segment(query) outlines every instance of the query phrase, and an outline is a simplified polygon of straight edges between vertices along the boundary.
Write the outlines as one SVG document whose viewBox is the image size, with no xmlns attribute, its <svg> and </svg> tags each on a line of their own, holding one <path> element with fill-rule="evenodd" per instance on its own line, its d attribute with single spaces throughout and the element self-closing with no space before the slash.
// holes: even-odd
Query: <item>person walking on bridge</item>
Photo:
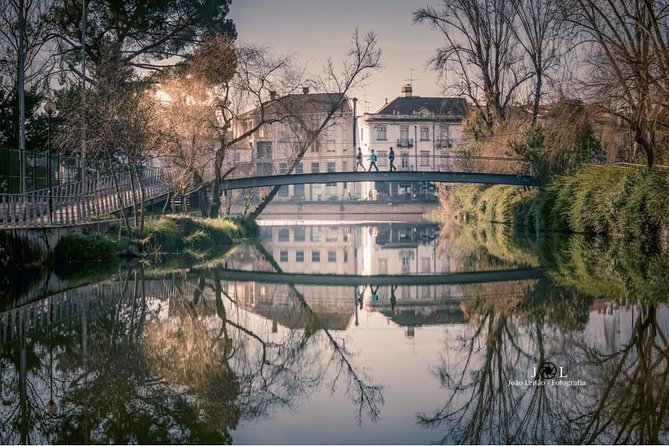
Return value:
<svg viewBox="0 0 669 446">
<path fill-rule="evenodd" d="M 374 167 L 378 173 L 379 170 L 376 164 L 377 158 L 377 154 L 376 156 L 375 152 L 373 148 L 371 151 L 371 153 L 369 158 L 370 164 L 368 171 L 371 171 L 372 167 Z"/>
<path fill-rule="evenodd" d="M 388 156 L 389 162 L 389 169 L 391 172 L 397 170 L 394 164 L 395 156 L 394 150 L 392 146 L 391 145 Z"/>
<path fill-rule="evenodd" d="M 357 172 L 359 166 L 361 167 L 363 172 L 366 170 L 362 160 L 363 157 L 360 146 L 359 148 L 358 146 L 358 151 L 356 156 L 356 160 L 355 171 Z"/>
</svg>

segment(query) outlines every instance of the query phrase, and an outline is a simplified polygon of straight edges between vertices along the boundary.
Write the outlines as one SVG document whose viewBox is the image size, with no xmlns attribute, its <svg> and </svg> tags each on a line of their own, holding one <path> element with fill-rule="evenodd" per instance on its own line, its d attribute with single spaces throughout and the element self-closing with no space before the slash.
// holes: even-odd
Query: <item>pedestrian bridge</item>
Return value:
<svg viewBox="0 0 669 446">
<path fill-rule="evenodd" d="M 401 182 L 466 183 L 512 185 L 517 186 L 534 186 L 538 184 L 536 177 L 532 175 L 529 165 L 518 158 L 492 157 L 432 156 L 410 162 L 404 161 L 398 162 L 395 171 L 391 171 L 387 160 L 379 161 L 378 170 L 355 171 L 356 160 L 345 157 L 312 156 L 303 158 L 289 173 L 289 167 L 294 163 L 289 159 L 269 159 L 237 164 L 235 171 L 221 182 L 221 189 L 228 190 L 292 185 L 352 182 Z M 365 170 L 370 168 L 365 164 Z"/>
</svg>

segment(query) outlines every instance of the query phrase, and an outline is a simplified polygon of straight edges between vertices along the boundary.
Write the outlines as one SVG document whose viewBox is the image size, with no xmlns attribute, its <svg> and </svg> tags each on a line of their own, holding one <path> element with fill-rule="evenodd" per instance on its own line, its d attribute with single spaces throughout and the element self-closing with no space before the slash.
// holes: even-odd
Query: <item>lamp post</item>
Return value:
<svg viewBox="0 0 669 446">
<path fill-rule="evenodd" d="M 48 193 L 49 224 L 53 222 L 53 213 L 52 178 L 52 169 L 51 154 L 52 150 L 51 141 L 51 119 L 56 107 L 54 102 L 48 98 L 44 104 L 44 110 L 46 111 L 48 119 L 48 138 L 47 161 L 47 171 Z"/>
<path fill-rule="evenodd" d="M 25 88 L 24 84 L 25 80 L 25 56 L 24 51 L 25 29 L 24 6 L 24 0 L 19 0 L 19 31 L 18 54 L 18 92 L 19 114 L 19 147 L 20 169 L 20 194 L 26 193 L 26 174 L 25 131 Z"/>
</svg>

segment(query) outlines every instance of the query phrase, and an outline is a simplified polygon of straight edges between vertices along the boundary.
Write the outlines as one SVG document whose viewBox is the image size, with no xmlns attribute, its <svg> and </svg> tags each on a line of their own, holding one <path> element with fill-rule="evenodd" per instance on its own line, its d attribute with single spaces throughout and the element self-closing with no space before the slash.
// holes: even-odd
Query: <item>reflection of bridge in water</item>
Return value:
<svg viewBox="0 0 669 446">
<path fill-rule="evenodd" d="M 537 279 L 541 274 L 542 268 L 526 268 L 522 269 L 453 273 L 426 275 L 406 275 L 402 276 L 392 275 L 350 275 L 282 273 L 235 270 L 221 270 L 221 277 L 229 280 L 240 281 L 252 281 L 262 283 L 278 283 L 329 286 L 348 286 L 377 285 L 383 286 L 394 285 L 445 285 L 470 284 Z"/>
<path fill-rule="evenodd" d="M 218 280 L 224 293 L 240 307 L 290 329 L 302 329 L 308 326 L 315 315 L 325 328 L 344 330 L 351 324 L 363 298 L 361 285 L 378 286 L 380 301 L 372 307 L 367 293 L 367 309 L 381 312 L 402 325 L 438 323 L 462 321 L 463 317 L 458 305 L 463 301 L 479 298 L 483 295 L 487 298 L 518 298 L 522 292 L 489 294 L 472 289 L 470 295 L 453 289 L 453 285 L 472 285 L 504 281 L 515 282 L 536 279 L 541 273 L 541 269 L 527 269 L 405 277 L 391 276 L 317 275 L 273 273 L 219 269 L 195 271 L 174 276 L 147 277 L 140 288 L 135 285 L 141 280 L 136 274 L 126 285 L 123 280 L 113 280 L 63 291 L 30 303 L 20 300 L 21 305 L 0 313 L 0 342 L 4 344 L 23 334 L 43 329 L 50 323 L 71 328 L 81 325 L 101 312 L 115 311 L 122 305 L 131 305 L 133 313 L 150 309 L 156 318 L 170 317 L 173 299 L 182 298 L 198 302 L 197 313 L 200 317 L 215 315 L 215 294 L 212 280 Z M 426 291 L 414 298 L 403 291 L 416 286 Z M 295 297 L 295 290 L 301 293 L 312 314 L 304 311 L 304 307 Z M 390 312 L 390 294 L 393 289 L 397 291 L 397 301 Z M 201 281 L 205 277 L 208 286 L 202 287 Z M 140 289 L 143 295 L 134 295 Z"/>
</svg>

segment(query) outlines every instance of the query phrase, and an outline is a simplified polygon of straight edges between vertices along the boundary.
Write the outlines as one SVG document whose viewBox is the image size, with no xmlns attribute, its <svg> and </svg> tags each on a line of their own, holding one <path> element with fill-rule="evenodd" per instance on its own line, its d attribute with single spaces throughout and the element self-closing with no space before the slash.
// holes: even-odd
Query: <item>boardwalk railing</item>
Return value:
<svg viewBox="0 0 669 446">
<path fill-rule="evenodd" d="M 95 217 L 115 212 L 133 205 L 133 193 L 137 195 L 137 202 L 141 202 L 140 186 L 135 178 L 134 185 L 130 173 L 118 174 L 118 192 L 112 176 L 106 176 L 75 183 L 71 183 L 24 194 L 0 194 L 0 227 L 31 227 L 72 225 L 90 222 Z M 141 172 L 145 202 L 166 194 L 170 189 L 167 173 L 159 169 L 151 168 Z"/>
</svg>

